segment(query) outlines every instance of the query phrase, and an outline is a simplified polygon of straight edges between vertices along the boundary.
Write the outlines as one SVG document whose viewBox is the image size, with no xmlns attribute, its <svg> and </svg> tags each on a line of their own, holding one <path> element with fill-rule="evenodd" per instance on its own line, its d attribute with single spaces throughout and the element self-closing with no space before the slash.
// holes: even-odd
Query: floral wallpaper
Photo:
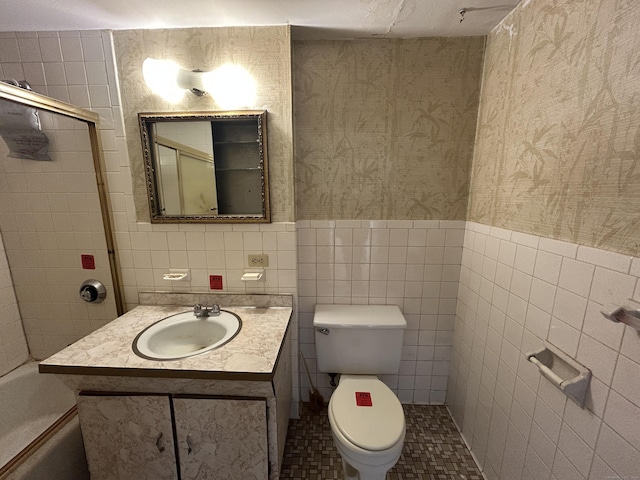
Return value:
<svg viewBox="0 0 640 480">
<path fill-rule="evenodd" d="M 484 37 L 461 38 L 381 39 L 342 41 L 298 41 L 294 43 L 294 112 L 296 179 L 297 219 L 431 219 L 464 220 L 467 208 L 470 168 L 476 124 Z"/>
<path fill-rule="evenodd" d="M 198 97 L 188 94 L 180 104 L 168 103 L 150 91 L 142 77 L 142 63 L 147 57 L 173 60 L 185 69 L 212 70 L 226 63 L 238 64 L 244 67 L 253 75 L 258 87 L 256 109 L 266 109 L 268 113 L 267 122 L 271 213 L 273 222 L 289 222 L 294 220 L 293 134 L 291 94 L 291 49 L 290 30 L 288 26 L 264 27 L 195 28 L 181 29 L 135 30 L 114 31 L 113 35 L 128 148 L 131 164 L 134 197 L 138 221 L 149 221 L 149 214 L 143 165 L 142 150 L 137 116 L 139 112 L 200 111 L 222 110 L 210 96 Z"/>
<path fill-rule="evenodd" d="M 523 2 L 488 36 L 470 198 L 469 220 L 634 255 L 640 255 L 640 39 L 637 27 L 640 22 L 640 4 L 634 1 L 590 0 L 531 0 Z"/>
</svg>

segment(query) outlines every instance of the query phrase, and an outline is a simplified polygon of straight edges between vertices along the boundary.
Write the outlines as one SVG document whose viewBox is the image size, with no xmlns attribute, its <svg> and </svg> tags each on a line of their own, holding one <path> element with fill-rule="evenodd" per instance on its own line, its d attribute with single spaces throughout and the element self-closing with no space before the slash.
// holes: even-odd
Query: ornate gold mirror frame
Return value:
<svg viewBox="0 0 640 480">
<path fill-rule="evenodd" d="M 266 110 L 238 111 L 138 113 L 141 136 L 150 215 L 152 223 L 270 223 L 266 117 Z"/>
</svg>

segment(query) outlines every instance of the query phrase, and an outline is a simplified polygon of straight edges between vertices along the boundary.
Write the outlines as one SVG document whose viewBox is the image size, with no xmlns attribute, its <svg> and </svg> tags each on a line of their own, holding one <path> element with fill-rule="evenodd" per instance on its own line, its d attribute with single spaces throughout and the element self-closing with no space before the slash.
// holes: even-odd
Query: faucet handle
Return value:
<svg viewBox="0 0 640 480">
<path fill-rule="evenodd" d="M 215 305 L 215 304 L 210 307 L 206 304 L 196 304 L 193 309 L 194 315 L 197 317 L 202 318 L 207 317 L 211 315 L 216 316 L 220 315 L 220 309 L 219 305 Z"/>
<path fill-rule="evenodd" d="M 193 312 L 195 316 L 199 318 L 202 317 L 207 317 L 208 315 L 209 310 L 207 309 L 206 305 L 200 304 L 195 304 L 193 308 Z"/>
</svg>

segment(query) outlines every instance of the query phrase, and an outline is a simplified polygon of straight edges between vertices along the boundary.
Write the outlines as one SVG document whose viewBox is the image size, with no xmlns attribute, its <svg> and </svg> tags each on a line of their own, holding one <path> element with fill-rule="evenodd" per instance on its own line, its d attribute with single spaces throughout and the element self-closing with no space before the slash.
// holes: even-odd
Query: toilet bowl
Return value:
<svg viewBox="0 0 640 480">
<path fill-rule="evenodd" d="M 402 451 L 406 428 L 404 412 L 398 399 L 392 391 L 374 375 L 341 375 L 340 382 L 329 402 L 329 417 L 334 443 L 343 461 L 345 480 L 384 480 L 387 472 L 397 463 Z"/>
<path fill-rule="evenodd" d="M 406 320 L 397 305 L 333 305 L 319 304 L 315 306 L 314 323 L 318 371 L 341 375 L 340 381 L 329 402 L 329 417 L 334 443 L 342 458 L 345 480 L 384 480 L 387 472 L 399 459 L 403 446 L 406 426 L 402 406 L 393 392 L 378 379 L 377 375 L 396 375 L 399 371 Z"/>
</svg>

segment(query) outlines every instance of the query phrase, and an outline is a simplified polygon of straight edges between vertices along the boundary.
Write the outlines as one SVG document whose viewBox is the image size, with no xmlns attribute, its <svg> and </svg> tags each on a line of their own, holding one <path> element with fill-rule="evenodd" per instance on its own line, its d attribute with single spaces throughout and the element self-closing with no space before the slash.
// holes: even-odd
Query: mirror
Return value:
<svg viewBox="0 0 640 480">
<path fill-rule="evenodd" d="M 226 222 L 265 223 L 270 222 L 268 186 L 268 175 L 266 121 L 266 111 L 232 111 L 234 112 L 142 113 L 138 115 L 141 134 L 149 204 L 152 223 L 182 222 L 195 223 Z"/>
</svg>

